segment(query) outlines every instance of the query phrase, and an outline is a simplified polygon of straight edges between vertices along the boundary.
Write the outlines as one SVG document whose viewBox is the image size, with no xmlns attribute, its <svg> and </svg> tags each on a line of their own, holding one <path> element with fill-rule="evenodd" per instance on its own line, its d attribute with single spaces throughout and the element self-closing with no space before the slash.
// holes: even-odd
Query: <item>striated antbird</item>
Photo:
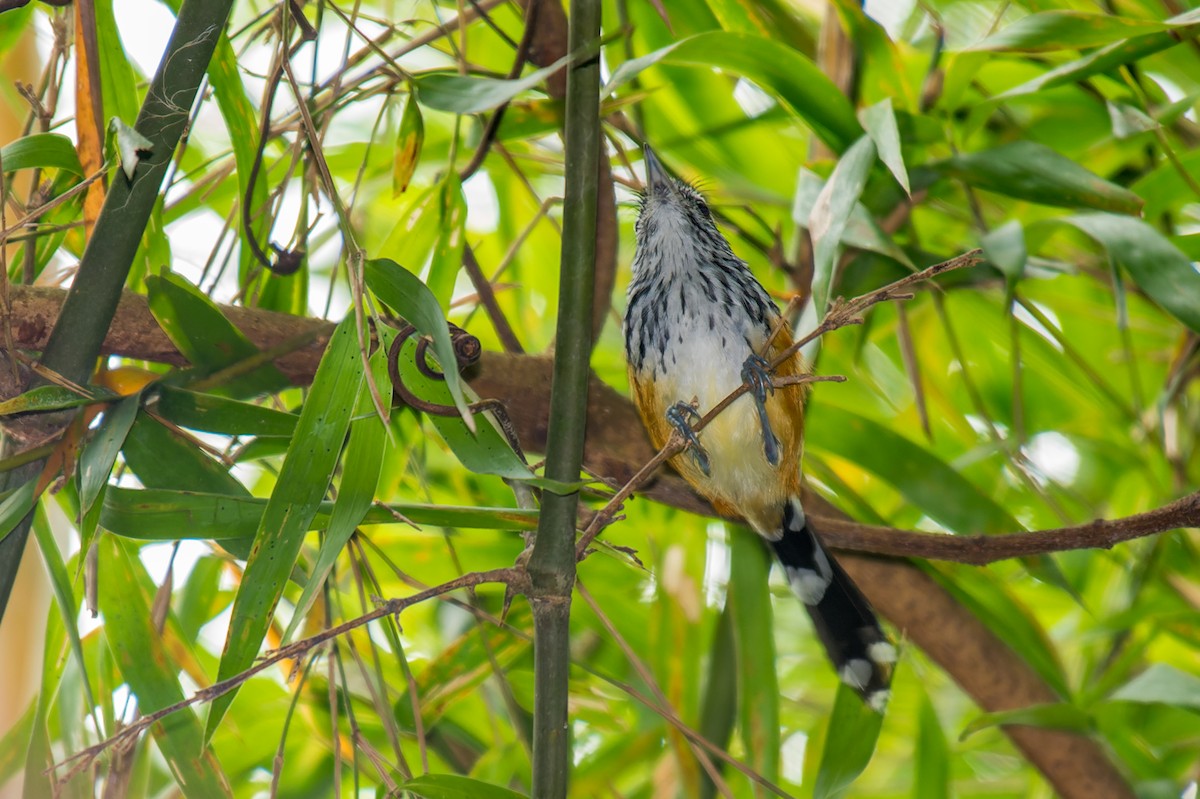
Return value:
<svg viewBox="0 0 1200 799">
<path fill-rule="evenodd" d="M 660 448 L 677 429 L 690 447 L 671 461 L 680 474 L 722 514 L 744 518 L 772 547 L 795 594 L 804 604 L 841 679 L 857 691 L 871 707 L 881 711 L 887 700 L 891 672 L 896 656 L 865 597 L 815 535 L 800 502 L 805 390 L 803 385 L 774 386 L 773 378 L 804 374 L 808 368 L 798 353 L 771 370 L 768 364 L 792 344 L 792 334 L 768 294 L 718 229 L 706 201 L 694 187 L 669 175 L 648 146 L 644 150 L 646 186 L 636 226 L 637 244 L 624 327 L 626 353 L 634 400 L 655 446 Z M 744 383 L 750 388 L 698 433 L 690 424 Z"/>
</svg>

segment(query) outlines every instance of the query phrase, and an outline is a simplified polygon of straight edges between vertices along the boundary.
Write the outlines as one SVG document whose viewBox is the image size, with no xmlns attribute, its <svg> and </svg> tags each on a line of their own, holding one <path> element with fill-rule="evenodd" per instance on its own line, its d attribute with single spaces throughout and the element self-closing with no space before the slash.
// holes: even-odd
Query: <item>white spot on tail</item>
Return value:
<svg viewBox="0 0 1200 799">
<path fill-rule="evenodd" d="M 897 660 L 897 652 L 894 646 L 890 642 L 884 641 L 879 641 L 869 645 L 867 649 L 868 657 L 876 663 L 885 664 L 895 663 Z"/>
<path fill-rule="evenodd" d="M 854 689 L 861 691 L 866 687 L 872 675 L 874 668 L 870 661 L 860 658 L 852 658 L 842 668 L 839 675 L 843 682 Z"/>
<path fill-rule="evenodd" d="M 867 695 L 866 700 L 868 705 L 875 711 L 879 713 L 883 713 L 890 698 L 890 691 L 886 689 L 882 689 L 874 691 Z"/>
<path fill-rule="evenodd" d="M 806 606 L 812 607 L 818 604 L 823 598 L 827 589 L 831 583 L 831 579 L 809 569 L 786 567 L 786 572 L 790 586 L 795 594 L 799 597 Z"/>
</svg>

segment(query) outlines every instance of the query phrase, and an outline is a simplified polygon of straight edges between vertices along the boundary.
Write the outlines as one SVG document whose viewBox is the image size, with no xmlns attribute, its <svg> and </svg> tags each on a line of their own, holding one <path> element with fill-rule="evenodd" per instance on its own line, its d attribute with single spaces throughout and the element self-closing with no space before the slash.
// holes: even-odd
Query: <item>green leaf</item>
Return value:
<svg viewBox="0 0 1200 799">
<path fill-rule="evenodd" d="M 823 316 L 830 300 L 839 245 L 847 221 L 860 198 L 870 169 L 876 158 L 876 149 L 870 136 L 863 136 L 845 152 L 816 200 L 809 219 L 808 227 L 814 242 L 812 293 L 812 305 L 819 316 Z"/>
<path fill-rule="evenodd" d="M 237 62 L 237 56 L 225 31 L 221 31 L 214 54 L 207 72 L 220 113 L 228 132 L 228 138 L 234 154 L 238 186 L 239 209 L 237 229 L 240 240 L 239 257 L 239 285 L 250 285 L 252 272 L 257 263 L 247 240 L 247 232 L 241 222 L 241 204 L 249 194 L 251 230 L 260 239 L 264 237 L 269 227 L 269 215 L 267 211 L 268 181 L 260 174 L 251 191 L 249 179 L 256 157 L 260 135 L 258 115 L 248 96 Z"/>
<path fill-rule="evenodd" d="M 1167 22 L 1134 19 L 1114 14 L 1096 14 L 1076 11 L 1054 10 L 1026 16 L 999 30 L 969 49 L 986 51 L 1039 52 L 1069 49 L 1082 49 L 1106 45 L 1116 41 L 1163 31 L 1172 26 Z"/>
<path fill-rule="evenodd" d="M 881 229 L 871 214 L 861 202 L 857 202 L 846 221 L 840 240 L 843 246 L 880 254 L 911 268 L 912 264 L 906 253 Z M 824 179 L 806 169 L 801 169 L 792 209 L 792 221 L 803 229 L 808 229 L 810 217 L 817 199 L 826 183 Z"/>
<path fill-rule="evenodd" d="M 986 713 L 971 722 L 964 728 L 959 737 L 960 741 L 984 729 L 1000 725 L 1016 725 L 1065 730 L 1087 735 L 1095 730 L 1095 724 L 1090 714 L 1083 710 L 1072 705 L 1061 703 L 1053 703 L 1029 706 L 1012 710 Z"/>
<path fill-rule="evenodd" d="M 1138 286 L 1158 304 L 1194 331 L 1200 332 L 1200 277 L 1189 258 L 1153 227 L 1143 220 L 1110 214 L 1074 215 L 1063 220 L 1079 229 L 1105 247 L 1112 261 L 1124 268 Z"/>
<path fill-rule="evenodd" d="M 890 97 L 881 101 L 860 111 L 858 117 L 864 128 L 874 144 L 880 159 L 888 168 L 906 193 L 912 195 L 907 170 L 902 156 L 900 135 Z"/>
<path fill-rule="evenodd" d="M 177 274 L 168 273 L 146 278 L 150 310 L 163 330 L 188 361 L 203 374 L 209 374 L 238 362 L 260 355 L 259 349 L 227 319 L 212 300 Z M 251 373 L 235 379 L 223 387 L 225 391 L 242 394 L 268 393 L 288 385 L 287 379 L 271 364 L 266 364 Z"/>
<path fill-rule="evenodd" d="M 55 603 L 71 646 L 71 650 L 81 674 L 84 678 L 81 682 L 89 702 L 95 703 L 90 680 L 87 679 L 88 670 L 77 621 L 80 607 L 53 531 L 45 513 L 45 505 L 37 509 L 32 528 L 38 543 L 39 551 L 46 569 L 55 598 Z"/>
<path fill-rule="evenodd" d="M 392 179 L 393 196 L 397 196 L 405 192 L 418 165 L 424 140 L 424 123 L 415 95 L 410 92 L 407 96 L 402 114 L 393 158 Z"/>
<path fill-rule="evenodd" d="M 1157 703 L 1200 710 L 1200 677 L 1182 671 L 1166 663 L 1155 663 L 1113 693 L 1109 699 L 1116 701 L 1125 701 L 1145 704 L 1150 703 Z"/>
<path fill-rule="evenodd" d="M 730 526 L 729 530 L 730 574 L 726 602 L 732 617 L 736 655 L 740 704 L 740 732 L 749 763 L 755 771 L 770 780 L 777 782 L 780 764 L 779 690 L 775 654 L 773 615 L 768 585 L 771 562 L 770 555 L 758 536 L 743 528 Z"/>
<path fill-rule="evenodd" d="M 405 782 L 400 787 L 425 799 L 527 799 L 525 795 L 506 788 L 463 776 L 452 774 L 431 774 L 422 775 Z"/>
<path fill-rule="evenodd" d="M 204 393 L 194 392 L 171 386 L 162 386 L 150 407 L 159 415 L 177 425 L 190 429 L 227 435 L 290 437 L 294 431 L 298 416 L 271 408 Z"/>
<path fill-rule="evenodd" d="M 457 362 L 445 319 L 437 298 L 422 281 L 403 267 L 388 259 L 375 259 L 365 262 L 365 276 L 368 287 L 414 327 L 418 333 L 432 339 L 434 353 L 443 368 L 445 384 L 467 428 L 474 432 L 476 427 L 473 415 L 467 405 L 457 367 Z"/>
<path fill-rule="evenodd" d="M 100 523 L 106 529 L 120 536 L 148 540 L 203 539 L 237 539 L 254 536 L 261 523 L 269 499 L 225 494 L 204 493 L 173 489 L 132 489 L 113 486 L 106 491 Z M 384 507 L 371 507 L 359 524 L 401 524 L 398 516 L 419 525 L 465 529 L 527 530 L 536 528 L 538 511 L 524 509 L 394 503 Z M 309 526 L 312 531 L 328 524 L 334 507 L 333 502 L 321 502 Z"/>
<path fill-rule="evenodd" d="M 511 100 L 522 92 L 533 88 L 564 66 L 570 57 L 566 55 L 547 67 L 537 70 L 522 78 L 512 80 L 461 75 L 437 72 L 418 76 L 412 81 L 422 105 L 439 110 L 459 114 L 475 114 L 495 108 Z"/>
<path fill-rule="evenodd" d="M 255 659 L 306 534 L 328 487 L 341 452 L 363 376 L 363 360 L 353 312 L 336 327 L 318 367 L 274 489 L 265 510 L 233 606 L 229 630 L 217 680 L 228 679 L 248 668 Z M 208 719 L 206 738 L 210 740 L 237 692 L 232 692 L 214 700 Z"/>
<path fill-rule="evenodd" d="M 93 438 L 80 454 L 79 476 L 80 515 L 85 517 L 107 482 L 113 466 L 137 415 L 141 400 L 140 393 L 121 400 L 113 405 L 104 413 L 104 417 Z"/>
<path fill-rule="evenodd" d="M 0 160 L 4 172 L 8 173 L 23 169 L 42 168 L 52 168 L 64 170 L 83 177 L 84 172 L 74 145 L 68 137 L 54 133 L 31 134 L 16 140 L 0 149 Z"/>
<path fill-rule="evenodd" d="M 1111 123 L 1114 138 L 1121 140 L 1129 139 L 1146 132 L 1154 130 L 1160 127 L 1158 122 L 1138 108 L 1127 103 L 1108 100 L 1106 105 Z"/>
<path fill-rule="evenodd" d="M 990 572 L 973 567 L 944 564 L 926 567 L 926 572 L 986 624 L 989 629 L 1032 667 L 1059 696 L 1069 696 L 1070 691 L 1055 649 L 1034 615 Z"/>
<path fill-rule="evenodd" d="M 126 464 L 146 488 L 182 490 L 248 497 L 250 493 L 224 466 L 202 451 L 198 446 L 143 412 L 138 414 L 125 439 L 123 451 Z"/>
<path fill-rule="evenodd" d="M 1024 228 L 1018 220 L 1012 219 L 982 236 L 981 245 L 987 258 L 1010 282 L 1019 280 L 1023 274 L 1028 256 L 1025 241 Z"/>
<path fill-rule="evenodd" d="M 855 691 L 844 684 L 839 683 L 833 709 L 828 721 L 827 731 L 813 790 L 813 799 L 824 799 L 841 795 L 868 765 L 874 752 L 884 716 L 868 707 Z"/>
<path fill-rule="evenodd" d="M 613 74 L 604 91 L 606 96 L 647 68 L 659 62 L 723 70 L 749 79 L 776 98 L 810 126 L 817 135 L 835 151 L 842 152 L 863 134 L 850 103 L 827 76 L 807 57 L 798 51 L 772 39 L 738 33 L 714 31 L 696 35 L 624 63 Z"/>
<path fill-rule="evenodd" d="M 147 489 L 198 491 L 220 495 L 249 497 L 249 491 L 220 464 L 202 451 L 199 447 L 144 413 L 139 413 L 127 435 L 122 449 L 126 465 Z M 223 533 L 219 531 L 204 537 L 218 539 L 223 547 L 242 560 L 249 556 L 252 530 L 247 533 Z M 187 537 L 190 530 L 177 526 L 174 534 L 164 540 Z M 108 487 L 105 491 L 105 508 L 116 487 Z M 99 523 L 108 530 L 102 507 Z M 134 528 L 143 523 L 144 519 L 133 519 Z"/>
<path fill-rule="evenodd" d="M 935 521 L 954 532 L 966 534 L 1010 532 L 1021 529 L 1021 525 L 990 496 L 978 488 L 935 454 L 877 422 L 829 403 L 821 403 L 813 405 L 806 429 L 807 441 L 815 446 L 848 459 L 890 483 L 910 502 Z M 947 495 L 955 498 L 953 502 L 946 502 Z"/>
<path fill-rule="evenodd" d="M 1200 29 L 1200 10 L 1194 10 L 1166 21 L 1176 28 L 1118 41 L 1051 70 L 1042 75 L 1005 92 L 993 99 L 1000 100 L 1065 85 L 1078 83 L 1092 76 L 1105 73 L 1124 65 L 1133 63 L 1193 38 Z"/>
<path fill-rule="evenodd" d="M 34 388 L 10 399 L 0 402 L 0 416 L 5 416 L 24 413 L 39 412 L 68 409 L 107 400 L 115 396 L 109 392 L 98 390 L 99 396 L 82 395 L 76 391 L 58 385 L 47 385 Z"/>
<path fill-rule="evenodd" d="M 38 479 L 34 478 L 8 493 L 0 504 L 0 541 L 7 537 L 17 524 L 29 514 L 36 501 L 35 490 Z"/>
<path fill-rule="evenodd" d="M 150 713 L 183 700 L 184 694 L 177 676 L 179 672 L 151 618 L 148 599 L 141 587 L 146 579 L 143 567 L 118 539 L 104 536 L 99 542 L 101 557 L 99 572 L 106 634 L 122 676 L 136 696 L 141 713 Z M 155 739 L 174 776 L 179 789 L 188 797 L 232 797 L 232 792 L 215 754 L 204 743 L 200 722 L 191 708 L 184 708 L 171 714 L 151 727 Z"/>
<path fill-rule="evenodd" d="M 1138 213 L 1143 205 L 1142 199 L 1129 190 L 1103 179 L 1046 146 L 1032 141 L 1017 141 L 986 150 L 957 155 L 938 165 L 945 173 L 960 178 L 975 188 L 1046 205 L 1073 208 L 1088 208 L 1125 213 Z"/>
<path fill-rule="evenodd" d="M 438 235 L 434 247 L 427 282 L 429 289 L 437 300 L 441 308 L 449 308 L 456 279 L 462 265 L 465 236 L 465 225 L 467 213 L 467 206 L 457 172 L 450 169 L 441 185 L 438 208 L 439 214 Z"/>
<path fill-rule="evenodd" d="M 913 789 L 912 793 L 913 799 L 947 799 L 952 795 L 950 787 L 950 767 L 953 757 L 940 720 L 925 688 L 921 685 L 918 689 L 920 696 L 920 704 L 917 721 Z"/>
<path fill-rule="evenodd" d="M 369 384 L 362 382 L 354 412 L 357 418 L 351 424 L 337 496 L 316 563 L 312 568 L 282 639 L 282 643 L 287 643 L 307 614 L 321 587 L 332 570 L 336 558 L 372 506 L 383 462 L 384 449 L 389 432 L 375 412 Z M 382 402 L 385 408 L 391 408 L 392 395 L 388 372 L 387 351 L 395 332 L 381 328 L 379 345 L 370 358 L 371 373 L 382 394 Z"/>
</svg>

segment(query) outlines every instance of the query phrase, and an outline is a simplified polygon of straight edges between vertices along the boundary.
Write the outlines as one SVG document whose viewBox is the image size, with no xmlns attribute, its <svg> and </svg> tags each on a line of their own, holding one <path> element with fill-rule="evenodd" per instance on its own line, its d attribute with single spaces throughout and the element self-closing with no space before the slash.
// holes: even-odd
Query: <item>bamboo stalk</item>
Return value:
<svg viewBox="0 0 1200 799">
<path fill-rule="evenodd" d="M 134 127 L 152 143 L 152 150 L 142 156 L 131 182 L 120 172 L 114 173 L 105 202 L 44 352 L 41 365 L 77 383 L 87 383 L 116 310 L 130 268 L 174 153 L 189 117 L 190 109 L 232 7 L 232 0 L 184 0 L 174 30 Z M 0 542 L 0 618 L 4 613 L 32 520 L 32 512 Z M 13 488 L 37 475 L 45 464 L 42 460 L 0 476 L 0 487 Z"/>
<path fill-rule="evenodd" d="M 565 198 L 556 347 L 550 405 L 546 475 L 556 481 L 575 482 L 581 467 L 586 416 L 594 286 L 599 144 L 599 59 L 594 57 L 573 65 L 568 74 L 565 131 Z M 566 799 L 571 756 L 568 716 L 569 636 L 570 605 L 575 577 L 575 527 L 578 493 L 563 495 L 545 492 L 535 544 L 528 565 L 531 582 L 530 598 L 535 626 L 535 695 L 533 757 L 533 796 L 539 799 Z M 571 0 L 568 47 L 572 53 L 598 38 L 600 29 L 599 0 Z"/>
</svg>

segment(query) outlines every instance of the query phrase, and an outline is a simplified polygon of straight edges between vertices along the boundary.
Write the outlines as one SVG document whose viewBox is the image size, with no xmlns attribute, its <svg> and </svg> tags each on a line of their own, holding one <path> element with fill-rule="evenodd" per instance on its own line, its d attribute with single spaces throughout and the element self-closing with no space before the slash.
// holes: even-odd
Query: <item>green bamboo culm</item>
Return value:
<svg viewBox="0 0 1200 799">
<path fill-rule="evenodd" d="M 595 54 L 572 65 L 568 72 L 565 129 L 565 194 L 556 343 L 547 445 L 546 476 L 565 483 L 579 480 L 585 430 L 594 285 L 598 171 L 601 144 L 599 109 L 599 59 Z M 533 796 L 539 799 L 566 799 L 571 757 L 568 717 L 569 637 L 570 606 L 575 576 L 575 536 L 578 493 L 562 495 L 546 491 L 544 497 L 535 544 L 528 565 L 531 581 L 530 599 L 535 623 L 535 696 L 533 742 Z M 569 18 L 569 52 L 576 53 L 599 38 L 600 6 L 598 0 L 571 0 Z"/>
<path fill-rule="evenodd" d="M 197 93 L 231 9 L 233 0 L 184 0 L 171 37 L 135 124 L 136 130 L 152 142 L 152 149 L 143 155 L 130 182 L 119 170 L 112 173 L 107 196 L 41 360 L 43 366 L 77 383 L 87 383 L 119 301 L 129 271 Z M 3 617 L 32 521 L 32 512 L 0 542 L 0 618 Z M 0 476 L 2 488 L 15 488 L 38 474 L 45 463 L 40 460 Z"/>
</svg>

